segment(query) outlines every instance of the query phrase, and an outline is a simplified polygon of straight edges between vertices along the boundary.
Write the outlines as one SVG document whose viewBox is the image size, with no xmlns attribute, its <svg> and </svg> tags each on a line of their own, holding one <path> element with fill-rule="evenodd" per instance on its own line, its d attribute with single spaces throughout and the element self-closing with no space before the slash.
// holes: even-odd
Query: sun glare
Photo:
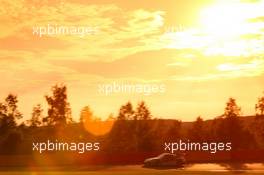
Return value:
<svg viewBox="0 0 264 175">
<path fill-rule="evenodd" d="M 193 28 L 189 28 L 185 30 L 172 32 L 163 36 L 165 39 L 167 48 L 185 48 L 200 49 L 206 55 L 214 55 L 237 56 L 247 56 L 259 52 L 263 48 L 256 38 L 245 38 L 245 36 L 255 36 L 251 34 L 262 33 L 263 27 L 263 23 L 254 21 L 254 20 L 263 15 L 264 2 L 260 2 L 252 4 L 244 2 L 229 0 L 231 1 L 219 1 L 212 5 L 206 7 L 200 11 L 200 25 Z"/>
<path fill-rule="evenodd" d="M 209 7 L 205 9 L 201 12 L 201 21 L 202 27 L 205 31 L 208 34 L 220 37 L 228 37 L 228 38 L 232 37 L 236 37 L 244 33 L 246 31 L 243 31 L 247 28 L 246 26 L 247 14 L 245 14 L 245 9 L 244 11 L 243 5 L 239 4 L 228 3 L 224 3 L 222 4 L 217 4 L 213 6 Z"/>
</svg>

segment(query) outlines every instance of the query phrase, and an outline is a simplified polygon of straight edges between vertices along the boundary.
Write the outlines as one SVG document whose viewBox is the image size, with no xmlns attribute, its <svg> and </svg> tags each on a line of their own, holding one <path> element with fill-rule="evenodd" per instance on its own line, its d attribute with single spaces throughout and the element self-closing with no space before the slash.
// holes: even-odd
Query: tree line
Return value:
<svg viewBox="0 0 264 175">
<path fill-rule="evenodd" d="M 259 148 L 264 149 L 264 95 L 257 99 L 255 106 L 255 116 L 253 122 L 243 122 L 243 117 L 241 117 L 241 109 L 234 98 L 229 98 L 226 104 L 226 106 L 222 115 L 211 120 L 204 121 L 201 116 L 197 117 L 196 121 L 192 123 L 189 127 L 185 127 L 186 124 L 179 120 L 162 120 L 154 117 L 144 101 L 138 103 L 135 109 L 130 101 L 120 107 L 117 117 L 110 113 L 108 119 L 115 122 L 110 132 L 101 138 L 97 138 L 102 140 L 102 150 L 110 152 L 134 151 L 138 152 L 162 150 L 163 142 L 182 140 L 186 139 L 195 142 L 232 142 L 233 148 L 238 149 Z M 43 107 L 39 104 L 33 107 L 31 119 L 18 124 L 23 117 L 22 113 L 18 110 L 18 99 L 16 95 L 10 94 L 5 98 L 4 102 L 0 102 L 0 148 L 3 150 L 15 150 L 15 145 L 23 140 L 23 134 L 28 133 L 32 130 L 39 131 L 38 128 L 46 127 L 55 129 L 49 133 L 45 131 L 45 137 L 49 137 L 58 128 L 64 128 L 76 123 L 72 118 L 70 104 L 67 97 L 67 88 L 64 84 L 58 85 L 52 87 L 50 95 L 44 96 L 48 105 L 47 116 L 43 115 Z M 80 113 L 79 124 L 89 121 L 100 121 L 100 118 L 95 117 L 89 106 L 85 106 Z M 85 130 L 80 130 L 80 135 L 84 135 Z M 72 131 L 72 135 L 77 134 Z"/>
<path fill-rule="evenodd" d="M 182 121 L 176 120 L 163 120 L 152 118 L 150 112 L 143 102 L 138 107 L 135 113 L 130 102 L 120 108 L 119 114 L 115 125 L 109 134 L 107 148 L 111 151 L 132 151 L 136 150 L 141 152 L 148 151 L 162 151 L 163 149 L 164 142 L 175 142 L 179 140 L 187 140 L 198 143 L 207 142 L 222 142 L 224 143 L 231 142 L 233 149 L 264 149 L 264 125 L 263 107 L 264 97 L 260 97 L 256 106 L 256 116 L 253 122 L 243 122 L 243 117 L 241 117 L 241 109 L 237 104 L 235 98 L 229 98 L 226 104 L 223 115 L 219 116 L 212 120 L 205 121 L 199 116 L 189 127 L 183 126 L 186 125 Z M 141 114 L 139 111 L 143 111 L 141 116 L 137 118 L 138 114 Z"/>
</svg>

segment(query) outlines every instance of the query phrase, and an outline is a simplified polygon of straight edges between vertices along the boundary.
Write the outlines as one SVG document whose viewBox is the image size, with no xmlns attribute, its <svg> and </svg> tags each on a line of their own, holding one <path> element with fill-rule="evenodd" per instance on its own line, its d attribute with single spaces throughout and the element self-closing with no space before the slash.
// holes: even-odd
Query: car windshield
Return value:
<svg viewBox="0 0 264 175">
<path fill-rule="evenodd" d="M 172 156 L 172 155 L 168 153 L 164 153 L 160 155 L 156 158 L 162 159 L 163 158 Z"/>
</svg>

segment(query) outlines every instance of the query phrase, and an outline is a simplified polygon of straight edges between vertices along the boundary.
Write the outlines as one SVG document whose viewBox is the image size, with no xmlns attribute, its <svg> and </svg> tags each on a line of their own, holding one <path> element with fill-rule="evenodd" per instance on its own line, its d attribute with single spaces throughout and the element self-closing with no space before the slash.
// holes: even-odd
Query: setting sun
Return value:
<svg viewBox="0 0 264 175">
<path fill-rule="evenodd" d="M 233 3 L 221 3 L 208 7 L 201 12 L 201 22 L 206 32 L 216 37 L 222 38 L 222 37 L 230 39 L 230 37 L 235 37 L 240 35 L 244 33 L 246 28 L 246 24 L 247 16 L 245 13 L 245 10 L 241 4 Z"/>
</svg>

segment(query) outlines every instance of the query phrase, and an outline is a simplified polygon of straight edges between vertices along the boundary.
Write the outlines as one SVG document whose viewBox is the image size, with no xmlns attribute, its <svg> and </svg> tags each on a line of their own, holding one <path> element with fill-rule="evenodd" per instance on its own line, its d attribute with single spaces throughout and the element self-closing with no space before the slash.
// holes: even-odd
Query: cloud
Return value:
<svg viewBox="0 0 264 175">
<path fill-rule="evenodd" d="M 225 79 L 236 79 L 248 77 L 256 77 L 263 76 L 264 74 L 264 62 L 263 58 L 259 59 L 254 59 L 244 58 L 245 60 L 246 61 L 238 60 L 232 62 L 222 63 L 215 64 L 211 70 L 203 73 L 198 73 L 198 72 L 194 75 L 191 74 L 184 76 L 181 75 L 172 77 L 173 80 L 184 81 L 195 81 L 193 82 L 202 81 L 206 81 L 204 82 L 213 81 L 217 81 Z"/>
<path fill-rule="evenodd" d="M 8 36 L 10 37 L 1 38 L 0 41 L 0 46 L 1 50 L 18 51 L 26 51 L 35 52 L 40 50 L 43 51 L 43 50 L 47 51 L 51 49 L 64 50 L 70 46 L 70 44 L 63 41 L 59 39 L 53 38 L 24 38 L 13 36 Z"/>
<path fill-rule="evenodd" d="M 0 71 L 2 82 L 0 90 L 1 97 L 10 91 L 18 93 L 25 97 L 23 102 L 28 105 L 27 111 L 32 108 L 27 102 L 36 102 L 43 99 L 44 92 L 49 92 L 51 85 L 60 82 L 66 83 L 69 88 L 69 98 L 73 103 L 73 107 L 76 111 L 88 103 L 96 105 L 98 111 L 112 112 L 118 109 L 118 105 L 130 99 L 135 100 L 142 99 L 141 95 L 120 95 L 114 96 L 116 104 L 113 108 L 113 98 L 105 98 L 95 93 L 98 83 L 114 82 L 154 82 L 165 83 L 169 91 L 165 94 L 145 98 L 152 104 L 157 113 L 162 113 L 173 115 L 179 111 L 184 116 L 188 105 L 202 104 L 202 112 L 211 109 L 211 100 L 222 101 L 228 94 L 245 94 L 248 89 L 258 91 L 263 87 L 263 53 L 264 49 L 263 40 L 263 8 L 246 4 L 245 8 L 253 13 L 244 13 L 247 18 L 245 28 L 237 28 L 243 34 L 230 38 L 209 34 L 197 26 L 191 26 L 185 30 L 169 34 L 164 33 L 164 25 L 173 25 L 188 24 L 197 20 L 193 18 L 199 15 L 193 12 L 200 10 L 200 2 L 188 3 L 192 1 L 166 2 L 159 0 L 154 2 L 144 1 L 131 2 L 118 0 L 114 1 L 89 1 L 80 0 L 74 1 L 44 0 L 0 1 L 0 56 Z M 96 26 L 99 30 L 98 34 L 82 38 L 74 36 L 62 36 L 38 38 L 32 35 L 32 27 L 38 25 L 46 25 L 48 24 L 67 25 Z M 186 104 L 175 110 L 175 98 L 177 104 Z M 193 108 L 187 115 L 195 115 Z M 253 84 L 249 87 L 244 86 L 244 82 Z M 239 86 L 243 86 L 240 90 L 236 90 Z M 165 103 L 161 107 L 161 100 Z M 223 27 L 228 31 L 229 27 Z M 226 89 L 230 90 L 227 94 Z"/>
<path fill-rule="evenodd" d="M 136 78 L 145 80 L 166 79 L 169 75 L 174 74 L 174 72 L 180 73 L 185 71 L 186 68 L 178 67 L 177 68 L 173 67 L 169 67 L 168 64 L 175 64 L 176 61 L 179 64 L 190 64 L 185 60 L 190 60 L 190 58 L 183 57 L 183 53 L 186 51 L 181 50 L 169 49 L 161 49 L 163 50 L 145 51 L 141 52 L 124 57 L 118 60 L 110 61 L 77 61 L 79 60 L 65 61 L 55 60 L 51 61 L 51 64 L 60 66 L 68 68 L 73 70 L 81 74 L 85 74 L 89 75 L 90 74 L 103 77 L 107 79 L 116 78 Z M 189 49 L 189 53 L 193 52 Z"/>
</svg>

